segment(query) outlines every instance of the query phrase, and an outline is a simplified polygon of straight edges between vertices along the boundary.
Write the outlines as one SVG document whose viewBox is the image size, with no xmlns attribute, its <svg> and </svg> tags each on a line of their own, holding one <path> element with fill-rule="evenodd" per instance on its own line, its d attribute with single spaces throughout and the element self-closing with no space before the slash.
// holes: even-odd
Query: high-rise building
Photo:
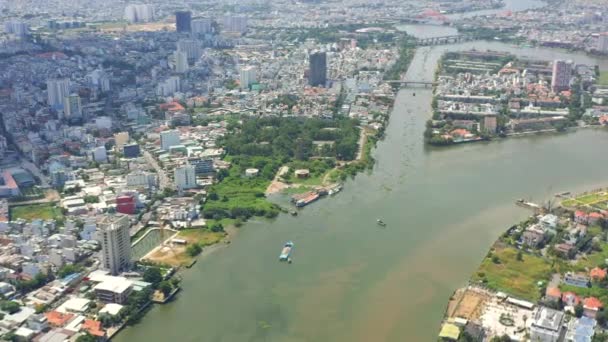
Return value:
<svg viewBox="0 0 608 342">
<path fill-rule="evenodd" d="M 257 82 L 256 75 L 256 71 L 254 67 L 252 66 L 245 66 L 240 69 L 240 87 L 243 89 L 247 89 L 253 84 Z"/>
<path fill-rule="evenodd" d="M 188 69 L 189 65 L 188 64 L 188 57 L 186 52 L 180 51 L 176 51 L 174 54 L 175 71 L 178 73 L 185 73 Z"/>
<path fill-rule="evenodd" d="M 327 79 L 327 58 L 325 52 L 315 52 L 309 55 L 309 84 L 312 86 L 325 86 Z"/>
<path fill-rule="evenodd" d="M 129 229 L 130 225 L 128 216 L 124 215 L 113 215 L 111 216 L 106 216 L 99 222 L 97 228 L 98 235 L 102 248 L 102 264 L 103 268 L 109 271 L 112 275 L 116 275 L 124 271 L 128 271 L 131 264 L 131 247 Z"/>
<path fill-rule="evenodd" d="M 213 33 L 213 21 L 210 19 L 204 18 L 200 18 L 202 19 L 196 19 L 191 21 L 191 29 L 192 33 L 199 34 L 208 34 Z"/>
<path fill-rule="evenodd" d="M 196 179 L 196 175 L 195 166 L 187 164 L 175 168 L 174 173 L 174 180 L 175 184 L 178 189 L 183 190 L 191 189 L 197 187 Z"/>
<path fill-rule="evenodd" d="M 29 30 L 29 26 L 26 23 L 18 21 L 9 21 L 4 23 L 4 29 L 5 33 L 12 34 L 18 37 L 24 37 L 28 34 Z"/>
<path fill-rule="evenodd" d="M 572 75 L 572 62 L 568 61 L 560 60 L 555 60 L 553 64 L 552 73 L 551 88 L 553 92 L 557 93 L 569 89 L 570 82 Z"/>
<path fill-rule="evenodd" d="M 110 89 L 110 81 L 108 75 L 104 71 L 100 69 L 96 69 L 90 73 L 85 76 L 85 80 L 89 83 L 90 86 L 96 88 L 102 92 L 108 92 Z"/>
<path fill-rule="evenodd" d="M 64 118 L 68 120 L 76 120 L 82 118 L 83 113 L 82 112 L 82 105 L 80 96 L 76 94 L 72 94 L 65 97 L 64 102 L 64 108 L 63 110 L 64 114 Z"/>
<path fill-rule="evenodd" d="M 171 96 L 176 92 L 180 91 L 181 86 L 181 82 L 179 77 L 177 76 L 172 76 L 163 81 L 158 84 L 156 92 L 158 96 Z"/>
<path fill-rule="evenodd" d="M 153 21 L 155 17 L 154 6 L 147 4 L 129 4 L 125 8 L 124 18 L 131 23 L 135 23 L 148 22 Z"/>
<path fill-rule="evenodd" d="M 224 31 L 229 32 L 245 33 L 247 31 L 248 21 L 246 17 L 230 16 L 224 16 L 222 22 Z"/>
<path fill-rule="evenodd" d="M 175 13 L 176 21 L 176 31 L 179 32 L 191 32 L 191 12 L 189 11 L 179 11 Z"/>
<path fill-rule="evenodd" d="M 597 43 L 597 51 L 601 53 L 608 53 L 608 32 L 604 32 L 599 35 Z"/>
<path fill-rule="evenodd" d="M 69 95 L 70 91 L 70 79 L 52 79 L 47 81 L 48 105 L 53 108 L 58 110 L 63 109 L 64 105 L 65 98 Z"/>
<path fill-rule="evenodd" d="M 186 53 L 187 57 L 189 61 L 194 61 L 198 60 L 201 56 L 201 46 L 199 41 L 194 39 L 180 39 L 177 43 L 177 51 Z"/>
<path fill-rule="evenodd" d="M 130 137 L 128 132 L 121 132 L 114 134 L 114 138 L 116 149 L 117 151 L 121 151 L 123 146 L 129 141 Z"/>
<path fill-rule="evenodd" d="M 176 146 L 181 144 L 180 136 L 179 131 L 175 130 L 168 130 L 160 133 L 161 149 L 165 151 L 169 151 L 172 146 Z"/>
</svg>

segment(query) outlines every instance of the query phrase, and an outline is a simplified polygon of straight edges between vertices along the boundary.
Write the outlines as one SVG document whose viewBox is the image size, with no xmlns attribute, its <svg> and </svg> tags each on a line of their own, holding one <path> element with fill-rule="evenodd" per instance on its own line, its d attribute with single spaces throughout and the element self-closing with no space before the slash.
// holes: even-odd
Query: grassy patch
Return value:
<svg viewBox="0 0 608 342">
<path fill-rule="evenodd" d="M 212 245 L 217 243 L 226 236 L 226 232 L 213 232 L 207 229 L 188 229 L 179 231 L 178 238 L 182 238 L 186 240 L 190 243 L 198 243 L 202 246 L 207 246 Z"/>
<path fill-rule="evenodd" d="M 44 220 L 55 219 L 59 219 L 64 218 L 60 208 L 56 207 L 55 204 L 48 203 L 46 204 L 38 204 L 18 206 L 14 206 L 10 208 L 10 214 L 11 220 L 14 220 L 20 218 L 27 220 L 40 219 Z"/>
<path fill-rule="evenodd" d="M 600 248 L 601 246 L 601 251 L 591 253 L 586 255 L 583 259 L 579 260 L 575 268 L 580 271 L 593 268 L 597 266 L 601 266 L 605 265 L 605 260 L 608 259 L 608 243 L 601 243 Z"/>
<path fill-rule="evenodd" d="M 497 264 L 492 257 L 486 257 L 473 277 L 472 281 L 484 281 L 489 288 L 496 290 L 505 292 L 516 297 L 528 300 L 537 300 L 541 297 L 537 287 L 537 281 L 547 281 L 551 273 L 551 265 L 547 261 L 540 257 L 524 253 L 521 261 L 517 259 L 518 250 L 511 247 L 495 247 L 490 255 L 498 257 Z"/>
<path fill-rule="evenodd" d="M 600 72 L 599 83 L 601 85 L 608 85 L 608 70 L 604 71 L 602 71 Z"/>
<path fill-rule="evenodd" d="M 575 207 L 581 204 L 577 201 L 573 199 L 569 199 L 561 202 L 561 205 L 565 207 Z"/>
</svg>

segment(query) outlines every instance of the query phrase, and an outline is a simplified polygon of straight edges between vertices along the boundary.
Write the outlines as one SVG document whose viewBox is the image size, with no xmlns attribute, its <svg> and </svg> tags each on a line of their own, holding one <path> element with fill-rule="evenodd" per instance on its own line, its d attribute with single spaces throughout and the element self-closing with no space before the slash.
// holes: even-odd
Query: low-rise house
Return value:
<svg viewBox="0 0 608 342">
<path fill-rule="evenodd" d="M 582 342 L 591 341 L 593 336 L 595 332 L 594 329 L 597 324 L 596 320 L 588 317 L 582 317 L 578 319 L 572 319 L 568 325 L 568 330 L 565 337 L 565 342 Z"/>
<path fill-rule="evenodd" d="M 533 248 L 537 248 L 544 242 L 546 237 L 546 233 L 544 229 L 543 229 L 538 225 L 532 225 L 526 229 L 522 235 L 522 240 L 523 244 L 527 245 Z"/>
<path fill-rule="evenodd" d="M 571 292 L 564 292 L 562 295 L 562 303 L 566 306 L 573 307 L 577 306 L 580 302 L 580 299 L 575 293 Z"/>
<path fill-rule="evenodd" d="M 549 287 L 546 289 L 545 298 L 548 301 L 559 302 L 559 301 L 561 298 L 562 294 L 559 288 L 555 287 Z"/>
<path fill-rule="evenodd" d="M 603 307 L 603 303 L 598 299 L 594 297 L 588 297 L 583 300 L 583 315 L 590 318 L 596 318 L 597 314 Z"/>
<path fill-rule="evenodd" d="M 598 267 L 594 267 L 590 272 L 589 275 L 592 280 L 599 281 L 605 279 L 607 275 L 607 273 L 606 269 L 602 269 Z"/>
<path fill-rule="evenodd" d="M 562 282 L 565 284 L 578 287 L 582 287 L 585 288 L 589 286 L 589 279 L 586 275 L 577 273 L 567 272 L 564 276 Z"/>
<path fill-rule="evenodd" d="M 562 341 L 565 334 L 565 330 L 563 326 L 564 318 L 564 313 L 556 310 L 545 307 L 540 307 L 535 311 L 530 330 L 530 340 L 540 342 L 555 342 Z"/>
</svg>

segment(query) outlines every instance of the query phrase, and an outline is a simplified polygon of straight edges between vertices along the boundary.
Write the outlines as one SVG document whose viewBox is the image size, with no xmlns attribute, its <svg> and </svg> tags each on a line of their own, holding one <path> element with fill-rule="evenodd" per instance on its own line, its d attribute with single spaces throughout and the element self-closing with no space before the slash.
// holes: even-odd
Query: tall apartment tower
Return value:
<svg viewBox="0 0 608 342">
<path fill-rule="evenodd" d="M 174 54 L 175 64 L 175 71 L 178 73 L 185 73 L 188 69 L 189 66 L 188 61 L 188 56 L 186 52 L 177 50 Z"/>
<path fill-rule="evenodd" d="M 257 82 L 256 75 L 256 71 L 254 67 L 252 66 L 245 66 L 240 69 L 240 87 L 243 89 L 247 89 L 253 84 Z"/>
<path fill-rule="evenodd" d="M 47 81 L 48 105 L 53 108 L 58 109 L 63 109 L 65 99 L 70 93 L 70 79 L 51 79 Z"/>
<path fill-rule="evenodd" d="M 556 93 L 569 89 L 569 86 L 572 75 L 572 63 L 568 61 L 560 60 L 555 60 L 553 64 L 552 74 L 551 87 L 552 91 Z"/>
<path fill-rule="evenodd" d="M 68 120 L 80 119 L 83 116 L 81 100 L 80 96 L 76 94 L 72 94 L 65 97 L 64 102 L 64 118 Z"/>
<path fill-rule="evenodd" d="M 102 249 L 102 262 L 103 268 L 109 271 L 112 275 L 116 275 L 124 271 L 128 271 L 131 264 L 131 247 L 129 229 L 129 218 L 125 215 L 110 215 L 104 217 L 97 227 L 98 237 L 101 243 Z"/>
<path fill-rule="evenodd" d="M 601 53 L 608 53 L 608 32 L 603 32 L 605 33 L 600 33 L 597 43 L 597 51 Z"/>
<path fill-rule="evenodd" d="M 191 12 L 189 11 L 178 11 L 175 13 L 176 21 L 176 31 L 179 32 L 191 32 Z"/>
<path fill-rule="evenodd" d="M 315 52 L 310 54 L 309 61 L 309 84 L 312 86 L 325 86 L 327 79 L 327 58 L 325 52 Z"/>
</svg>

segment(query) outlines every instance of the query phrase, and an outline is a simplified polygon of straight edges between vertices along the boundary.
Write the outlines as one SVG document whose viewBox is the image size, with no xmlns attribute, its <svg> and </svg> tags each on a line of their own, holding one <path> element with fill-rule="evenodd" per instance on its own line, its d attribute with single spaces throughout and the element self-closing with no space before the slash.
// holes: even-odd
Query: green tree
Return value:
<svg viewBox="0 0 608 342">
<path fill-rule="evenodd" d="M 160 291 L 164 294 L 165 297 L 169 295 L 173 289 L 173 287 L 169 281 L 164 281 L 159 284 L 158 289 Z"/>
<path fill-rule="evenodd" d="M 9 313 L 9 314 L 13 314 L 20 311 L 21 310 L 21 306 L 16 302 L 12 301 L 4 301 L 0 302 L 0 308 L 1 310 Z"/>
<path fill-rule="evenodd" d="M 97 339 L 93 336 L 88 333 L 85 334 L 80 336 L 76 339 L 76 342 L 97 342 Z"/>
<path fill-rule="evenodd" d="M 195 257 L 196 256 L 202 252 L 202 248 L 199 244 L 195 243 L 191 244 L 186 248 L 186 250 L 187 254 L 191 257 Z"/>
<path fill-rule="evenodd" d="M 143 276 L 143 280 L 150 283 L 155 284 L 161 282 L 163 279 L 162 273 L 160 268 L 156 267 L 148 267 L 144 272 Z"/>
<path fill-rule="evenodd" d="M 578 318 L 582 317 L 584 309 L 581 303 L 578 303 L 575 307 L 575 316 Z"/>
</svg>

